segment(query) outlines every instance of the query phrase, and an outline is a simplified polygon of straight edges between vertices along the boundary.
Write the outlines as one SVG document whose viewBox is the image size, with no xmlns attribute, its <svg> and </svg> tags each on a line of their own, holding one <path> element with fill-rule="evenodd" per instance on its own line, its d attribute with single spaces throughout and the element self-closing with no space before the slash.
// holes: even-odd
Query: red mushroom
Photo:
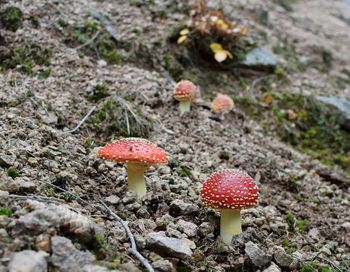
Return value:
<svg viewBox="0 0 350 272">
<path fill-rule="evenodd" d="M 124 139 L 117 140 L 99 149 L 98 153 L 101 157 L 118 162 L 125 162 L 127 166 L 128 182 L 128 188 L 137 193 L 138 197 L 143 197 L 146 193 L 146 185 L 144 179 L 144 172 L 150 165 L 161 164 L 166 164 L 168 161 L 168 157 L 164 150 L 147 140 L 140 138 L 122 138 Z"/>
<path fill-rule="evenodd" d="M 181 115 L 182 115 L 186 112 L 190 111 L 190 103 L 196 98 L 197 92 L 197 88 L 191 81 L 185 80 L 181 80 L 183 81 L 178 82 L 175 88 L 174 93 L 174 98 L 180 102 L 179 104 L 180 114 Z"/>
<path fill-rule="evenodd" d="M 259 194 L 258 189 L 254 181 L 245 171 L 234 169 L 225 169 L 212 174 L 203 184 L 200 193 L 201 201 L 210 208 L 221 209 L 220 235 L 225 244 L 230 244 L 233 235 L 242 233 L 240 215 L 240 210 L 244 208 L 250 208 L 256 206 L 258 203 Z"/>
<path fill-rule="evenodd" d="M 213 111 L 217 113 L 222 112 L 227 112 L 233 109 L 234 105 L 234 103 L 232 99 L 227 95 L 226 95 L 219 93 L 218 93 L 216 97 L 213 101 L 211 107 Z"/>
</svg>

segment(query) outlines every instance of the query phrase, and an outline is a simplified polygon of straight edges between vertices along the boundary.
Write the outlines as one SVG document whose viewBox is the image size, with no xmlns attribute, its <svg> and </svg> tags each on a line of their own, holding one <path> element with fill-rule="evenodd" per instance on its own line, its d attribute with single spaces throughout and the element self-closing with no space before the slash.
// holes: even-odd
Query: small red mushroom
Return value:
<svg viewBox="0 0 350 272">
<path fill-rule="evenodd" d="M 128 188 L 137 193 L 138 197 L 143 197 L 146 193 L 146 185 L 144 179 L 144 172 L 150 165 L 161 164 L 166 164 L 168 161 L 168 157 L 164 150 L 147 140 L 140 138 L 122 138 L 106 145 L 98 150 L 99 155 L 105 159 L 112 160 L 118 162 L 125 162 L 127 166 L 128 182 Z"/>
<path fill-rule="evenodd" d="M 221 210 L 220 235 L 222 239 L 226 244 L 231 244 L 232 236 L 242 232 L 241 226 L 240 213 L 240 209 L 255 207 L 258 203 L 259 195 L 258 188 L 252 178 L 244 171 L 236 169 L 225 169 L 212 174 L 203 184 L 200 193 L 201 201 L 208 207 Z"/>
<path fill-rule="evenodd" d="M 233 109 L 234 105 L 234 103 L 232 99 L 227 95 L 225 95 L 220 93 L 219 92 L 213 101 L 211 107 L 214 112 L 218 113 L 223 112 L 227 112 Z"/>
<path fill-rule="evenodd" d="M 191 81 L 185 80 L 181 80 L 183 81 L 178 82 L 176 86 L 175 87 L 174 94 L 174 98 L 180 102 L 179 104 L 180 114 L 181 115 L 182 115 L 186 112 L 190 112 L 190 103 L 196 98 L 197 94 L 197 88 Z"/>
</svg>

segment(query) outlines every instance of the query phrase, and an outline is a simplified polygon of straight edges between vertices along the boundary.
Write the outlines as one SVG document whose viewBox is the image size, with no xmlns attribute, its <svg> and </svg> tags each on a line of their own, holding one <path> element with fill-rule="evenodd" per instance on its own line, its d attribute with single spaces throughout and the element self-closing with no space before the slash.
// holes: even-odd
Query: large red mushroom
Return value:
<svg viewBox="0 0 350 272">
<path fill-rule="evenodd" d="M 240 210 L 242 209 L 254 207 L 258 204 L 259 195 L 258 188 L 252 178 L 244 171 L 236 169 L 225 169 L 212 174 L 203 184 L 200 193 L 201 201 L 208 207 L 221 210 L 220 235 L 222 239 L 226 244 L 230 244 L 233 236 L 242 232 L 240 216 Z"/>
<path fill-rule="evenodd" d="M 137 193 L 138 197 L 143 197 L 146 193 L 146 185 L 144 179 L 144 172 L 150 165 L 161 164 L 165 164 L 169 161 L 167 155 L 164 150 L 147 140 L 142 138 L 122 138 L 106 145 L 98 150 L 98 152 L 101 157 L 118 162 L 125 162 L 127 166 L 128 182 L 128 188 Z"/>
<path fill-rule="evenodd" d="M 178 82 L 176 86 L 175 87 L 174 94 L 174 98 L 180 102 L 179 104 L 180 114 L 181 115 L 182 115 L 186 112 L 190 111 L 190 103 L 196 98 L 197 94 L 197 87 L 191 81 L 187 80 L 183 80 L 179 82 Z"/>
</svg>

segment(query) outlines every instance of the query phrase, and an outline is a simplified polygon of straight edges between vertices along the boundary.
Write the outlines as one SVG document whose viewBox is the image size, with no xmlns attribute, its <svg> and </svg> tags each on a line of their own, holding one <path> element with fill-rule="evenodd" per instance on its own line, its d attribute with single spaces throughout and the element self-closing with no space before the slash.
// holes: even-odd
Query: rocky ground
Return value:
<svg viewBox="0 0 350 272">
<path fill-rule="evenodd" d="M 121 223 L 104 209 L 100 199 L 128 223 L 140 252 L 157 271 L 350 271 L 350 196 L 349 179 L 340 168 L 327 166 L 284 143 L 273 134 L 269 134 L 238 105 L 233 111 L 223 116 L 214 114 L 206 104 L 220 88 L 232 96 L 250 95 L 258 98 L 261 87 L 258 82 L 268 77 L 272 90 L 336 97 L 345 101 L 350 98 L 349 76 L 350 61 L 348 51 L 350 26 L 348 1 L 207 1 L 208 8 L 221 7 L 227 16 L 240 21 L 250 29 L 250 36 L 261 47 L 274 52 L 263 65 L 283 67 L 283 80 L 274 72 L 257 72 L 254 67 L 236 77 L 228 70 L 207 70 L 194 64 L 182 70 L 180 77 L 191 77 L 201 87 L 202 98 L 192 105 L 191 112 L 180 118 L 177 103 L 171 96 L 177 74 L 168 60 L 177 44 L 168 45 L 172 25 L 188 20 L 193 3 L 186 1 L 36 1 L 0 1 L 0 13 L 14 6 L 21 10 L 20 21 L 1 19 L 0 41 L 0 132 L 0 271 L 145 271 L 145 267 L 129 251 L 131 243 Z M 225 246 L 218 238 L 220 213 L 203 206 L 197 197 L 202 183 L 213 172 L 226 168 L 239 168 L 248 172 L 259 186 L 261 199 L 258 207 L 242 211 L 243 233 L 233 239 L 231 246 Z M 151 168 L 145 175 L 149 193 L 140 200 L 126 190 L 126 170 L 121 166 L 97 157 L 97 148 L 114 139 L 129 135 L 146 137 L 168 152 L 169 165 Z M 92 108 L 93 112 L 77 131 L 70 132 Z M 350 109 L 345 106 L 339 110 L 343 113 Z M 100 15 L 108 15 L 107 24 Z"/>
</svg>

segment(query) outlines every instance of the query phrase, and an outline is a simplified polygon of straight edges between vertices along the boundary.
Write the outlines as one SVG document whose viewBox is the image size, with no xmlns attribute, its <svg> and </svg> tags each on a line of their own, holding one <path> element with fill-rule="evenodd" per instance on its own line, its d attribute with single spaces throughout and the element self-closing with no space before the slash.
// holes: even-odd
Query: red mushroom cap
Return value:
<svg viewBox="0 0 350 272">
<path fill-rule="evenodd" d="M 191 81 L 185 80 L 181 80 L 183 81 L 178 82 L 175 88 L 174 93 L 174 98 L 179 101 L 190 101 L 194 100 L 197 94 L 197 88 Z"/>
<path fill-rule="evenodd" d="M 137 164 L 137 163 L 150 165 L 151 164 L 165 164 L 169 161 L 167 155 L 164 150 L 147 140 L 142 138 L 123 138 L 110 143 L 103 147 L 99 149 L 98 153 L 102 157 L 106 159 L 113 160 L 119 162 L 129 162 Z"/>
<path fill-rule="evenodd" d="M 253 179 L 244 171 L 236 169 L 225 169 L 212 174 L 203 184 L 200 193 L 201 201 L 208 207 L 219 209 L 237 209 L 248 208 L 256 206 L 258 202 L 259 194 L 258 189 Z"/>
<path fill-rule="evenodd" d="M 233 101 L 228 95 L 223 95 L 225 94 L 218 93 L 216 97 L 213 101 L 211 106 L 214 112 L 223 112 L 232 110 L 234 106 L 234 102 Z"/>
</svg>

